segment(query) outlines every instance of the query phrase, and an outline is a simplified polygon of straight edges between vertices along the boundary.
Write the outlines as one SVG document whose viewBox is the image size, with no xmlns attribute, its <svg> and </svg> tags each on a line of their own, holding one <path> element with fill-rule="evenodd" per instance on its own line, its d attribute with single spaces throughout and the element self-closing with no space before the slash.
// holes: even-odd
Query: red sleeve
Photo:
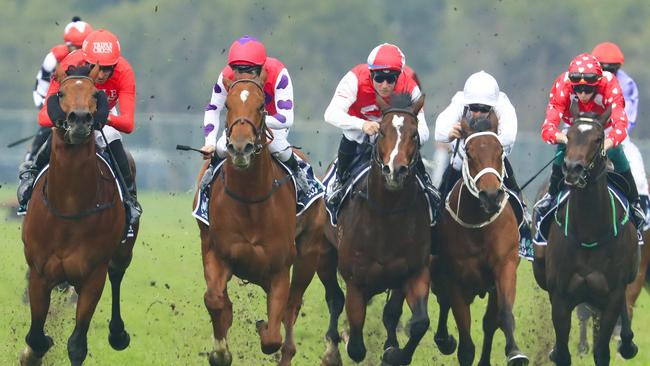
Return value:
<svg viewBox="0 0 650 366">
<path fill-rule="evenodd" d="M 130 66 L 124 69 L 124 73 L 120 75 L 118 89 L 119 115 L 110 114 L 108 124 L 109 125 L 124 133 L 131 133 L 134 128 L 135 100 L 136 89 L 135 78 L 133 71 Z"/>
<path fill-rule="evenodd" d="M 613 127 L 607 136 L 614 142 L 614 147 L 617 147 L 627 136 L 628 119 L 625 110 L 625 102 L 621 88 L 615 76 L 608 80 L 603 92 L 603 97 L 605 106 L 611 106 L 612 110 L 611 113 L 609 126 Z"/>
<path fill-rule="evenodd" d="M 38 114 L 38 122 L 40 126 L 47 127 L 52 127 L 53 125 L 52 121 L 51 121 L 47 112 L 47 101 L 50 96 L 57 93 L 59 90 L 60 85 L 58 81 L 54 78 L 52 78 L 51 82 L 48 89 L 47 95 L 40 110 Z"/>
<path fill-rule="evenodd" d="M 541 136 L 544 141 L 550 144 L 556 144 L 557 142 L 555 135 L 559 130 L 560 122 L 569 109 L 570 103 L 570 90 L 568 90 L 568 83 L 565 79 L 565 74 L 563 73 L 556 79 L 549 96 L 549 101 L 546 112 L 546 118 L 543 123 L 541 130 Z"/>
</svg>

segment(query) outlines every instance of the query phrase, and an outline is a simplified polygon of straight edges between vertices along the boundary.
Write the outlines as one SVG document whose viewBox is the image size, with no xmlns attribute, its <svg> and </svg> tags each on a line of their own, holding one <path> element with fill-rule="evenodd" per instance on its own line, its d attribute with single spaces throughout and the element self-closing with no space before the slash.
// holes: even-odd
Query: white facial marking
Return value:
<svg viewBox="0 0 650 366">
<path fill-rule="evenodd" d="M 391 152 L 390 156 L 389 165 L 391 172 L 394 172 L 394 159 L 398 153 L 398 149 L 401 139 L 401 133 L 400 129 L 403 125 L 404 121 L 404 117 L 396 115 L 393 116 L 392 124 L 395 128 L 397 133 L 396 143 L 395 146 Z"/>
<path fill-rule="evenodd" d="M 240 97 L 243 103 L 245 103 L 249 95 L 249 91 L 247 90 L 243 90 L 240 95 Z"/>
<path fill-rule="evenodd" d="M 80 80 L 78 80 L 74 83 L 78 84 L 82 84 L 82 81 Z"/>
<path fill-rule="evenodd" d="M 578 126 L 578 130 L 583 133 L 587 131 L 590 131 L 593 127 L 593 126 L 585 124 L 583 124 Z"/>
</svg>

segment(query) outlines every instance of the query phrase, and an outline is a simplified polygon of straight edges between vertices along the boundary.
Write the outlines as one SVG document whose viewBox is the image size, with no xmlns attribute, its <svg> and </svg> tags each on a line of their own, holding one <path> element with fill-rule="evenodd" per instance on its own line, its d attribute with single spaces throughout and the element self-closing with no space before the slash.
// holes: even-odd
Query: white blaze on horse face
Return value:
<svg viewBox="0 0 650 366">
<path fill-rule="evenodd" d="M 241 99 L 243 103 L 245 103 L 249 95 L 249 91 L 247 90 L 243 90 L 240 95 L 240 99 Z"/>
<path fill-rule="evenodd" d="M 583 133 L 587 131 L 588 131 L 592 130 L 593 126 L 586 124 L 582 124 L 578 126 L 578 130 Z"/>
<path fill-rule="evenodd" d="M 82 81 L 80 80 L 78 80 L 74 83 L 77 84 L 82 84 Z"/>
<path fill-rule="evenodd" d="M 401 133 L 400 129 L 403 125 L 404 121 L 404 117 L 396 115 L 393 116 L 392 124 L 396 130 L 397 134 L 396 142 L 395 146 L 391 152 L 390 159 L 388 164 L 392 174 L 394 171 L 394 160 L 398 152 L 398 148 L 401 141 Z"/>
</svg>

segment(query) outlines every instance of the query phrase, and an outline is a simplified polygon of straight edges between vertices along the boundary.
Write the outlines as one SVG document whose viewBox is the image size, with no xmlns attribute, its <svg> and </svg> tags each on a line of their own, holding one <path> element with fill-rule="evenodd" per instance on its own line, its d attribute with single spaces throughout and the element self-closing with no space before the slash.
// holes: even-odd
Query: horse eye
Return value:
<svg viewBox="0 0 650 366">
<path fill-rule="evenodd" d="M 57 94 L 57 95 L 59 98 L 63 98 L 64 97 L 64 93 L 62 91 L 58 91 Z"/>
<path fill-rule="evenodd" d="M 413 134 L 412 139 L 413 141 L 414 139 L 414 141 L 418 139 L 418 134 Z"/>
</svg>

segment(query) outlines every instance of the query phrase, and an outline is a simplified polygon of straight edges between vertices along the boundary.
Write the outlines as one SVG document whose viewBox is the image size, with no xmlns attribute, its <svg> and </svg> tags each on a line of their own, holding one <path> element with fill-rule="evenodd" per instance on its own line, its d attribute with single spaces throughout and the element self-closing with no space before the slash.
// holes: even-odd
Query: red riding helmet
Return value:
<svg viewBox="0 0 650 366">
<path fill-rule="evenodd" d="M 263 65 L 266 61 L 266 53 L 265 46 L 255 38 L 247 35 L 246 35 L 233 42 L 230 48 L 228 56 L 228 65 Z"/>
<path fill-rule="evenodd" d="M 572 85 L 584 84 L 591 85 L 597 85 L 603 74 L 601 66 L 597 59 L 592 55 L 588 53 L 582 53 L 574 58 L 571 62 L 568 69 L 570 82 L 571 81 Z"/>
<path fill-rule="evenodd" d="M 84 40 L 93 30 L 93 28 L 87 22 L 83 21 L 78 17 L 73 17 L 71 22 L 67 24 L 64 30 L 64 42 L 69 45 L 72 45 L 78 48 L 81 47 Z"/>
<path fill-rule="evenodd" d="M 604 42 L 595 46 L 595 47 L 592 51 L 593 56 L 595 56 L 601 63 L 610 64 L 624 64 L 624 54 L 616 44 L 611 42 Z"/>
<path fill-rule="evenodd" d="M 91 64 L 97 64 L 101 66 L 108 66 L 115 65 L 118 61 L 120 57 L 120 44 L 118 38 L 110 32 L 104 29 L 100 29 L 93 32 L 87 36 L 83 43 L 82 50 L 85 61 Z"/>
<path fill-rule="evenodd" d="M 384 43 L 375 47 L 368 56 L 367 62 L 369 70 L 388 70 L 401 71 L 405 64 L 405 57 L 401 50 L 395 45 L 387 43 Z"/>
</svg>

